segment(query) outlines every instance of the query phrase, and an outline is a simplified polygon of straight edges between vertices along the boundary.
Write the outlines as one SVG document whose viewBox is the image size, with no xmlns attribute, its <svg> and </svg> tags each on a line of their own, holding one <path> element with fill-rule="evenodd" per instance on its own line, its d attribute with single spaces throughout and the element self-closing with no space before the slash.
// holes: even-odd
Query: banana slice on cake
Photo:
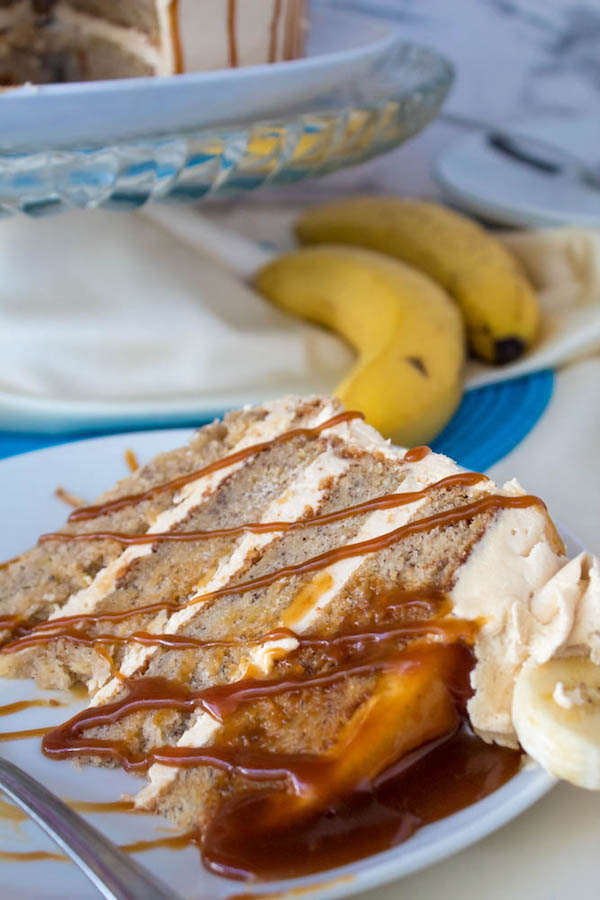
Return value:
<svg viewBox="0 0 600 900">
<path fill-rule="evenodd" d="M 552 659 L 542 665 L 525 665 L 516 679 L 512 708 L 514 725 L 520 742 L 525 751 L 552 774 L 582 787 L 596 790 L 600 789 L 600 667 L 586 657 L 575 656 Z"/>
</svg>

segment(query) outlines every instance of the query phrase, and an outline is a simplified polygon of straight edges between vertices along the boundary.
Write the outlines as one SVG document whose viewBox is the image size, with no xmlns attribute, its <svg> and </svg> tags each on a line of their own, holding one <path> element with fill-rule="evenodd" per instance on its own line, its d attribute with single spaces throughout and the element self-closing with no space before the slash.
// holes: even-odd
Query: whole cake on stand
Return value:
<svg viewBox="0 0 600 900">
<path fill-rule="evenodd" d="M 44 83 L 144 76 L 159 76 L 235 66 L 246 66 L 292 59 L 302 55 L 305 30 L 305 0 L 121 0 L 117 3 L 112 0 L 0 0 L 0 84 Z"/>
</svg>

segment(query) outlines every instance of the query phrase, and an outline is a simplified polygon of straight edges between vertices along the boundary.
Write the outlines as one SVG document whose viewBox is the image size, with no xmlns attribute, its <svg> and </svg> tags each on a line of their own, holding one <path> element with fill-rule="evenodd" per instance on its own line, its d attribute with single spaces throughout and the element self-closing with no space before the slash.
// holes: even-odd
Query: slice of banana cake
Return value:
<svg viewBox="0 0 600 900">
<path fill-rule="evenodd" d="M 404 760 L 425 760 L 465 727 L 507 749 L 520 747 L 513 712 L 514 685 L 525 669 L 577 653 L 598 662 L 599 584 L 597 561 L 585 554 L 570 562 L 544 504 L 512 482 L 502 487 L 423 447 L 408 449 L 391 446 L 354 411 L 344 411 L 336 400 L 289 398 L 234 414 L 197 432 L 188 446 L 157 458 L 90 506 L 76 509 L 67 524 L 0 572 L 5 642 L 0 653 L 1 674 L 34 677 L 46 688 L 86 683 L 91 706 L 44 738 L 43 749 L 50 757 L 121 766 L 148 775 L 137 805 L 157 810 L 200 837 L 207 858 L 217 871 L 236 869 L 234 847 L 251 845 L 256 835 L 287 833 L 371 787 Z M 519 756 L 515 753 L 502 771 L 513 775 Z M 488 792 L 502 781 L 487 778 Z"/>
</svg>

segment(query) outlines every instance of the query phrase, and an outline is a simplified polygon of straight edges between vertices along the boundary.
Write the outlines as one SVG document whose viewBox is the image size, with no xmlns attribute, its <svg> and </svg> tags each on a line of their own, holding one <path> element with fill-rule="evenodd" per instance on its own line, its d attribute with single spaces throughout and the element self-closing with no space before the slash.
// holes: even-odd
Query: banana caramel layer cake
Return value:
<svg viewBox="0 0 600 900">
<path fill-rule="evenodd" d="M 289 398 L 235 413 L 198 431 L 187 446 L 157 457 L 89 506 L 76 508 L 61 531 L 42 536 L 37 546 L 0 570 L 1 675 L 34 678 L 46 689 L 86 684 L 90 707 L 44 737 L 43 750 L 52 758 L 123 767 L 147 777 L 135 803 L 163 813 L 202 844 L 205 860 L 217 871 L 240 875 L 289 873 L 290 858 L 306 857 L 305 868 L 319 868 L 396 843 L 420 826 L 485 795 L 511 777 L 520 765 L 519 735 L 513 720 L 513 688 L 523 668 L 576 652 L 597 660 L 598 562 L 585 554 L 570 562 L 543 503 L 512 481 L 502 487 L 423 447 L 408 449 L 391 446 L 354 411 L 344 411 L 336 400 Z M 418 787 L 438 779 L 444 802 Z M 393 805 L 381 798 L 391 783 L 403 796 Z"/>
<path fill-rule="evenodd" d="M 0 0 L 0 84 L 12 84 L 75 81 L 153 75 L 165 75 L 229 67 L 253 65 L 297 58 L 302 54 L 305 31 L 305 0 L 116 0 Z"/>
</svg>

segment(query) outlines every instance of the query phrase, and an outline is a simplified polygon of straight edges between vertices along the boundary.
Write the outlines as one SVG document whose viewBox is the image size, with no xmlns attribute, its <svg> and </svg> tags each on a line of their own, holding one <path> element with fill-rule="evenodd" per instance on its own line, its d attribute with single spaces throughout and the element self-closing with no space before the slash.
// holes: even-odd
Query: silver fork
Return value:
<svg viewBox="0 0 600 900">
<path fill-rule="evenodd" d="M 74 862 L 107 900 L 177 900 L 177 895 L 121 850 L 36 780 L 12 763 L 0 757 L 0 789 L 33 819 Z"/>
</svg>

